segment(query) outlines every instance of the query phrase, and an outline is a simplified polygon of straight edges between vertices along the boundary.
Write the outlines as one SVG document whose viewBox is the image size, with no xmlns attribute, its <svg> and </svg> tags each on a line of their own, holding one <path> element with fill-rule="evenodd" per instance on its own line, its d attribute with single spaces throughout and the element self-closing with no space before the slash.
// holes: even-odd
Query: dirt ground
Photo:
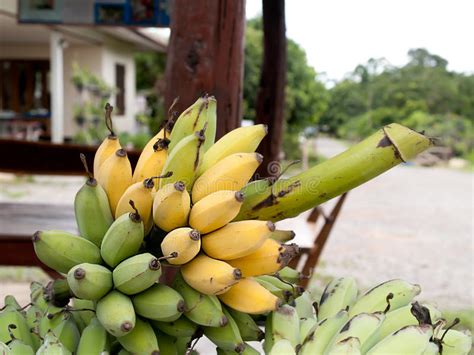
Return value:
<svg viewBox="0 0 474 355">
<path fill-rule="evenodd" d="M 353 275 L 363 289 L 387 279 L 399 277 L 421 285 L 422 289 L 420 299 L 434 302 L 444 309 L 474 309 L 473 291 L 474 286 L 473 201 L 473 173 L 439 168 L 424 168 L 412 166 L 399 166 L 368 183 L 350 192 L 336 225 L 323 253 L 321 262 L 316 271 L 316 287 L 320 288 L 322 282 L 333 276 Z M 75 193 L 82 183 L 82 178 L 54 178 L 42 177 L 31 180 L 14 178 L 8 175 L 0 175 L 0 201 L 30 202 L 44 202 L 72 204 Z M 302 217 L 280 223 L 280 228 L 293 228 L 297 234 L 296 241 L 303 245 L 311 245 L 314 233 Z M 5 275 L 0 273 L 0 302 L 7 293 L 15 294 L 27 303 L 28 284 L 2 280 Z M 340 143 L 323 139 L 316 144 L 318 153 L 328 156 L 334 155 L 344 148 Z"/>
</svg>

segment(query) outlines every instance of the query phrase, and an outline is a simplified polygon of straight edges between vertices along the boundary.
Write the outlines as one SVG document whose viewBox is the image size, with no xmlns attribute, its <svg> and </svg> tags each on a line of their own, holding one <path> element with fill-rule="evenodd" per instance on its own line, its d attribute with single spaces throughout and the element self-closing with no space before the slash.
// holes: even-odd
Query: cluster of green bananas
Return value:
<svg viewBox="0 0 474 355">
<path fill-rule="evenodd" d="M 311 295 L 306 291 L 290 303 L 282 306 L 270 314 L 266 320 L 264 349 L 266 353 L 273 355 L 287 355 L 294 354 L 309 355 L 326 354 L 331 355 L 342 354 L 347 355 L 366 354 L 370 355 L 403 354 L 418 354 L 422 355 L 441 354 L 461 355 L 470 353 L 472 342 L 471 334 L 446 327 L 446 322 L 437 308 L 429 304 L 421 304 L 413 300 L 420 292 L 420 287 L 399 279 L 390 280 L 376 286 L 360 296 L 354 279 L 347 277 L 332 280 L 325 289 L 318 303 L 313 302 Z"/>
</svg>

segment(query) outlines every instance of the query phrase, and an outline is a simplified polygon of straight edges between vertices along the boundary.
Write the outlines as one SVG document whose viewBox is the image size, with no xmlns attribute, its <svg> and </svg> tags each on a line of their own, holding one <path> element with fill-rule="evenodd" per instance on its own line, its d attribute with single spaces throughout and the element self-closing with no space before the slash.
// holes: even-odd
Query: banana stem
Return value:
<svg viewBox="0 0 474 355">
<path fill-rule="evenodd" d="M 346 192 L 370 180 L 402 162 L 406 162 L 425 150 L 432 144 L 432 140 L 424 135 L 398 124 L 393 123 L 384 127 L 373 135 L 342 153 L 289 179 L 276 181 L 273 187 L 263 183 L 261 189 L 243 189 L 245 199 L 239 214 L 235 220 L 255 219 L 277 221 L 296 216 L 305 211 Z"/>
</svg>

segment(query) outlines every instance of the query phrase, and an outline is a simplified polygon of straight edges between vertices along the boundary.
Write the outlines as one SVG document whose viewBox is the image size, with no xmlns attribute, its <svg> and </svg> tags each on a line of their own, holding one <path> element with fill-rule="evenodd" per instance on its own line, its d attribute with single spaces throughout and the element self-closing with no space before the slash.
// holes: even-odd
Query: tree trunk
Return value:
<svg viewBox="0 0 474 355">
<path fill-rule="evenodd" d="M 217 128 L 217 137 L 221 137 L 225 133 L 240 126 L 242 112 L 241 108 L 243 88 L 245 9 L 245 0 L 173 0 L 171 12 L 171 36 L 167 53 L 165 105 L 167 110 L 176 97 L 180 98 L 174 110 L 181 112 L 190 105 L 201 95 L 207 93 L 216 97 L 218 103 L 217 108 L 218 123 Z"/>
<path fill-rule="evenodd" d="M 272 175 L 277 175 L 279 169 L 275 169 L 275 162 L 279 161 L 280 150 L 282 142 L 284 118 L 286 73 L 286 57 L 287 57 L 285 17 L 285 0 L 263 0 L 264 56 L 259 90 L 257 99 L 256 116 L 257 123 L 263 123 L 268 125 L 269 131 L 267 135 L 260 146 L 259 151 L 264 157 L 264 161 L 260 167 L 258 173 L 260 177 Z"/>
</svg>

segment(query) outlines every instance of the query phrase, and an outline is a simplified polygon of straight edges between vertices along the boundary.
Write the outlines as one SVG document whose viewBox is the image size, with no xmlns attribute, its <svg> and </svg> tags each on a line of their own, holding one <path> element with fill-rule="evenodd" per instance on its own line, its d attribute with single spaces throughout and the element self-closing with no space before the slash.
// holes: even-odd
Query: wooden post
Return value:
<svg viewBox="0 0 474 355">
<path fill-rule="evenodd" d="M 267 167 L 271 167 L 270 163 L 279 160 L 280 150 L 282 142 L 284 118 L 286 74 L 286 62 L 287 52 L 286 45 L 285 4 L 285 0 L 263 0 L 264 56 L 260 82 L 260 86 L 257 99 L 256 116 L 257 123 L 262 123 L 268 125 L 269 129 L 268 134 L 260 145 L 259 151 L 264 157 L 264 161 L 259 168 L 258 173 L 260 177 L 267 176 L 272 174 Z"/>
<path fill-rule="evenodd" d="M 207 93 L 216 97 L 218 103 L 217 110 L 218 123 L 217 128 L 217 137 L 221 137 L 225 133 L 240 126 L 242 111 L 241 107 L 243 88 L 245 9 L 245 0 L 195 0 L 191 1 L 183 0 L 173 0 L 171 11 L 171 36 L 167 56 L 165 105 L 167 110 L 176 97 L 180 97 L 176 109 L 180 113 L 201 95 Z"/>
</svg>

